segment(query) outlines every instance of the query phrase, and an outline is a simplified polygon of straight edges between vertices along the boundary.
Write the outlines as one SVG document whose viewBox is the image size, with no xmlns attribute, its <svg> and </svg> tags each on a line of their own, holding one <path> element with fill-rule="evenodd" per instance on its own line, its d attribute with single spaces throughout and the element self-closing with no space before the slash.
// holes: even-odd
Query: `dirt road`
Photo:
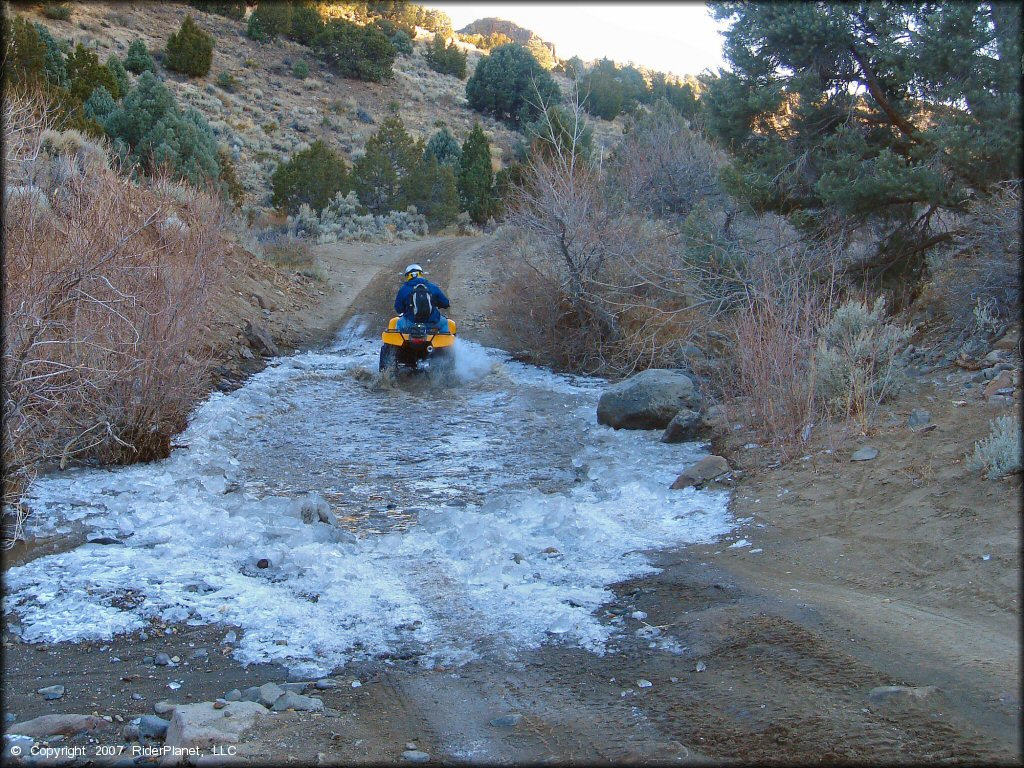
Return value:
<svg viewBox="0 0 1024 768">
<path fill-rule="evenodd" d="M 399 762 L 409 743 L 443 763 L 622 762 L 966 762 L 1019 760 L 1019 657 L 1015 489 L 1009 485 L 968 483 L 954 471 L 927 484 L 922 473 L 913 476 L 936 497 L 921 497 L 914 481 L 885 477 L 913 459 L 947 467 L 963 439 L 936 441 L 895 428 L 873 435 L 888 463 L 850 469 L 830 454 L 825 436 L 807 448 L 813 458 L 773 472 L 751 468 L 736 490 L 732 511 L 744 524 L 723 542 L 656 554 L 660 574 L 615 585 L 616 600 L 600 609 L 601 620 L 622 622 L 616 645 L 602 656 L 554 643 L 512 658 L 425 670 L 414 656 L 382 658 L 334 670 L 341 687 L 317 692 L 328 708 L 327 714 L 287 712 L 263 719 L 238 746 L 242 757 L 310 764 Z M 141 640 L 136 634 L 107 643 L 32 645 L 5 639 L 4 709 L 23 720 L 49 712 L 95 712 L 127 721 L 167 697 L 177 702 L 209 701 L 234 688 L 286 680 L 285 671 L 271 664 L 245 667 L 234 661 L 224 628 L 176 626 Z M 405 262 L 420 261 L 453 299 L 452 314 L 467 337 L 494 344 L 487 328 L 487 296 L 499 277 L 490 270 L 495 246 L 485 238 L 434 238 L 393 248 L 370 245 L 321 250 L 319 259 L 330 280 L 346 284 L 303 318 L 306 343 L 327 339 L 354 314 L 379 325 L 386 317 Z M 142 659 L 163 651 L 181 656 L 179 694 L 166 690 L 166 675 Z M 943 431 L 956 429 L 962 411 L 931 406 Z M 34 691 L 53 682 L 68 685 L 65 699 L 45 703 Z M 968 496 L 991 492 L 981 511 Z M 944 514 L 962 508 L 972 524 Z M 875 690 L 885 686 L 909 686 L 915 692 Z M 210 651 L 199 660 L 188 659 L 196 647 Z M 968 570 L 962 562 L 981 546 Z"/>
</svg>

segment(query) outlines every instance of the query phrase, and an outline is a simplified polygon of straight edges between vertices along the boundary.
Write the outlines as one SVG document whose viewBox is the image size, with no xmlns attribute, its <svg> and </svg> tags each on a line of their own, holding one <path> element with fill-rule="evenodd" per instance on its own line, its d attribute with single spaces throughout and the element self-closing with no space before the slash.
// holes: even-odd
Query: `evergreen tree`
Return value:
<svg viewBox="0 0 1024 768">
<path fill-rule="evenodd" d="M 294 5 L 292 12 L 289 36 L 293 39 L 305 45 L 310 45 L 314 39 L 323 29 L 324 23 L 319 11 L 313 3 L 307 0 Z"/>
<path fill-rule="evenodd" d="M 209 179 L 218 179 L 220 171 L 216 143 L 212 130 L 200 113 L 193 109 L 180 110 L 171 92 L 151 72 L 145 72 L 117 107 L 103 122 L 104 129 L 113 140 L 115 149 L 128 164 L 137 164 L 145 173 L 151 173 L 160 168 L 167 168 L 176 176 L 197 185 Z"/>
<path fill-rule="evenodd" d="M 456 179 L 451 168 L 440 165 L 435 156 L 425 152 L 420 161 L 416 164 L 403 184 L 403 202 L 407 205 L 414 205 L 420 213 L 424 215 L 432 229 L 440 229 L 454 222 L 459 212 L 459 199 Z"/>
<path fill-rule="evenodd" d="M 378 82 L 392 78 L 392 69 L 396 54 L 395 48 L 380 30 L 371 26 L 360 26 L 342 19 L 331 19 L 314 38 L 312 46 L 322 60 L 343 77 Z"/>
<path fill-rule="evenodd" d="M 347 193 L 351 188 L 350 178 L 344 159 L 322 141 L 317 140 L 307 149 L 294 155 L 288 162 L 279 164 L 271 177 L 272 203 L 277 207 L 292 213 L 296 212 L 303 203 L 318 211 L 323 209 L 337 192 Z"/>
<path fill-rule="evenodd" d="M 466 73 L 467 54 L 459 48 L 453 39 L 450 43 L 446 43 L 445 38 L 439 34 L 435 34 L 434 39 L 426 49 L 425 57 L 430 67 L 439 73 L 452 75 L 461 79 L 465 79 Z"/>
<path fill-rule="evenodd" d="M 140 74 L 145 71 L 156 72 L 155 63 L 150 55 L 144 42 L 140 39 L 136 39 L 129 46 L 124 63 L 126 69 L 135 74 Z"/>
<path fill-rule="evenodd" d="M 518 44 L 508 44 L 493 49 L 490 55 L 481 59 L 466 86 L 467 98 L 471 107 L 478 111 L 490 114 L 515 126 L 525 124 L 536 118 L 539 113 L 539 101 L 561 100 L 560 90 L 548 72 L 542 68 L 528 51 Z"/>
<path fill-rule="evenodd" d="M 476 123 L 463 145 L 458 178 L 458 184 L 460 199 L 463 209 L 469 213 L 474 222 L 481 224 L 496 212 L 496 202 L 493 189 L 494 178 L 490 155 L 490 145 L 479 123 Z"/>
<path fill-rule="evenodd" d="M 112 96 L 104 86 L 101 85 L 96 87 L 92 94 L 84 105 L 84 111 L 86 116 L 101 123 L 108 115 L 114 111 L 116 107 L 116 103 Z"/>
<path fill-rule="evenodd" d="M 291 2 L 265 0 L 260 2 L 250 16 L 246 32 L 247 36 L 252 39 L 263 42 L 273 40 L 280 36 L 288 36 L 292 30 L 292 22 L 293 6 Z"/>
<path fill-rule="evenodd" d="M 456 138 L 447 127 L 443 126 L 433 135 L 426 145 L 425 154 L 433 156 L 441 166 L 457 170 L 461 159 L 462 149 Z"/>
<path fill-rule="evenodd" d="M 4 24 L 4 48 L 7 53 L 4 63 L 4 73 L 14 82 L 38 82 L 47 77 L 47 48 L 35 26 L 25 20 L 20 16 L 15 15 L 8 24 Z"/>
<path fill-rule="evenodd" d="M 186 74 L 192 77 L 202 77 L 208 73 L 212 64 L 212 56 L 214 44 L 213 36 L 200 28 L 189 13 L 184 20 L 179 30 L 170 36 L 166 48 L 165 64 L 168 69 Z"/>
<path fill-rule="evenodd" d="M 383 214 L 390 210 L 404 209 L 404 182 L 420 161 L 423 151 L 407 132 L 400 118 L 395 116 L 384 120 L 375 134 L 367 140 L 364 155 L 356 161 L 353 171 L 354 188 L 361 202 L 374 214 Z"/>
<path fill-rule="evenodd" d="M 118 85 L 119 92 L 123 95 L 128 92 L 130 85 L 130 81 L 126 70 L 120 59 L 115 54 L 110 54 L 106 62 L 106 66 L 110 71 Z"/>
<path fill-rule="evenodd" d="M 60 88 L 68 88 L 70 84 L 66 67 L 64 46 L 55 39 L 43 25 L 38 23 L 34 25 L 46 50 L 45 57 L 45 75 L 48 82 Z"/>
<path fill-rule="evenodd" d="M 836 212 L 851 221 L 882 228 L 872 269 L 878 273 L 919 272 L 926 249 L 950 235 L 932 230 L 937 209 L 961 211 L 974 194 L 985 192 L 996 181 L 1020 176 L 1020 113 L 1021 47 L 1020 18 L 1013 7 L 997 3 L 971 3 L 908 5 L 892 2 L 844 4 L 723 4 L 712 7 L 716 17 L 729 23 L 724 49 L 732 70 L 709 80 L 701 99 L 709 128 L 736 152 L 730 185 L 758 208 L 791 214 L 796 222 L 813 229 Z"/>
<path fill-rule="evenodd" d="M 87 100 L 98 86 L 103 86 L 115 100 L 121 97 L 120 88 L 113 73 L 105 65 L 100 63 L 98 56 L 92 51 L 79 44 L 68 56 L 66 62 L 66 68 L 69 80 L 71 95 L 80 102 Z"/>
</svg>

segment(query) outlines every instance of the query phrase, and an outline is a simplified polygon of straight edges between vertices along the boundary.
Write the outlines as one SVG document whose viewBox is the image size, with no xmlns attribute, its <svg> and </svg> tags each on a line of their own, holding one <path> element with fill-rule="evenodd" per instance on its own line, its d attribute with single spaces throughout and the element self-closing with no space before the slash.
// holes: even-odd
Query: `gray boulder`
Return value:
<svg viewBox="0 0 1024 768">
<path fill-rule="evenodd" d="M 681 371 L 666 369 L 650 369 L 630 377 L 607 388 L 600 397 L 597 413 L 598 423 L 618 429 L 665 429 L 681 409 L 700 411 L 703 401 L 692 379 Z"/>
<path fill-rule="evenodd" d="M 701 487 L 706 483 L 729 472 L 731 468 L 725 458 L 713 455 L 709 455 L 688 467 L 679 475 L 670 488 L 676 490 L 691 487 Z"/>
<path fill-rule="evenodd" d="M 307 696 L 290 691 L 287 691 L 275 701 L 271 711 L 279 712 L 289 710 L 318 712 L 324 710 L 324 705 L 321 699 Z"/>
<path fill-rule="evenodd" d="M 690 442 L 699 439 L 705 432 L 707 427 L 701 413 L 685 408 L 679 411 L 668 424 L 661 438 L 661 442 L 672 443 Z"/>
<path fill-rule="evenodd" d="M 243 332 L 246 339 L 252 348 L 257 352 L 265 356 L 275 356 L 279 355 L 279 351 L 274 342 L 267 329 L 261 325 L 255 324 L 248 321 Z"/>
<path fill-rule="evenodd" d="M 165 747 L 173 748 L 164 758 L 163 763 L 168 765 L 180 763 L 180 756 L 174 756 L 173 749 L 207 748 L 217 745 L 238 743 L 242 733 L 252 726 L 262 716 L 267 714 L 266 709 L 256 702 L 231 702 L 223 709 L 215 709 L 212 702 L 207 702 L 177 706 L 166 733 Z"/>
</svg>

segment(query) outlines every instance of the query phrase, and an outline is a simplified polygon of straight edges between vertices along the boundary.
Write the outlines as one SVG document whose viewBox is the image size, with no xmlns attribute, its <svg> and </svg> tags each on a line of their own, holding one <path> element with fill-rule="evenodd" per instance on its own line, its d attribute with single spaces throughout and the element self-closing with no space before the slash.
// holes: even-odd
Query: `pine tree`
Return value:
<svg viewBox="0 0 1024 768">
<path fill-rule="evenodd" d="M 476 123 L 463 145 L 458 178 L 458 184 L 460 199 L 463 209 L 469 213 L 474 222 L 482 225 L 496 210 L 496 202 L 493 189 L 494 179 L 490 155 L 490 145 L 479 123 Z"/>
<path fill-rule="evenodd" d="M 384 120 L 375 134 L 367 140 L 363 157 L 356 161 L 353 172 L 354 187 L 360 200 L 373 214 L 382 214 L 388 211 L 404 208 L 403 187 L 405 180 L 417 165 L 423 153 L 423 148 L 417 145 L 408 133 L 399 117 L 395 116 Z"/>
<path fill-rule="evenodd" d="M 837 213 L 854 226 L 870 226 L 882 232 L 871 268 L 877 274 L 920 274 L 926 249 L 950 236 L 932 228 L 939 210 L 963 211 L 967 201 L 999 181 L 1020 176 L 1020 122 L 1021 38 L 1019 13 L 1001 3 L 907 4 L 882 2 L 866 4 L 760 4 L 726 3 L 712 7 L 716 17 L 729 23 L 724 50 L 732 70 L 707 79 L 707 91 L 700 97 L 708 126 L 738 157 L 730 175 L 732 189 L 760 209 L 781 212 L 814 232 Z"/>
<path fill-rule="evenodd" d="M 539 115 L 539 102 L 560 101 L 561 95 L 560 90 L 550 75 L 525 48 L 517 44 L 508 44 L 493 49 L 489 55 L 481 59 L 466 86 L 466 93 L 470 106 L 477 111 L 494 115 L 498 119 L 516 126 L 526 124 Z"/>
<path fill-rule="evenodd" d="M 106 66 L 110 71 L 118 85 L 119 92 L 123 95 L 127 93 L 130 87 L 130 81 L 126 70 L 120 59 L 115 54 L 110 54 L 106 62 Z"/>
<path fill-rule="evenodd" d="M 403 204 L 415 206 L 419 212 L 426 217 L 431 228 L 437 230 L 454 222 L 459 212 L 459 198 L 456 180 L 451 168 L 440 165 L 435 157 L 427 152 L 412 170 L 403 185 Z"/>
<path fill-rule="evenodd" d="M 198 26 L 191 15 L 187 15 L 178 31 L 170 36 L 167 43 L 165 63 L 168 69 L 186 74 L 192 77 L 202 77 L 208 73 L 212 64 L 212 56 L 214 45 L 214 37 Z"/>
<path fill-rule="evenodd" d="M 458 169 L 462 153 L 462 149 L 456 138 L 446 126 L 442 126 L 431 138 L 426 145 L 425 154 L 433 156 L 441 166 L 450 168 L 454 171 Z"/>
<path fill-rule="evenodd" d="M 105 65 L 101 64 L 97 55 L 80 44 L 67 56 L 66 67 L 69 79 L 71 95 L 82 103 L 92 95 L 96 87 L 103 86 L 115 100 L 121 97 L 121 90 L 113 73 Z"/>
<path fill-rule="evenodd" d="M 145 71 L 156 72 L 155 63 L 150 55 L 144 42 L 140 39 L 136 39 L 131 43 L 127 52 L 124 64 L 126 69 L 135 74 L 140 74 Z"/>
<path fill-rule="evenodd" d="M 271 178 L 273 205 L 294 214 L 303 203 L 318 211 L 324 208 L 337 192 L 347 193 L 351 188 L 351 181 L 344 159 L 322 141 L 317 140 L 307 149 L 295 154 L 288 162 L 279 164 Z"/>
</svg>

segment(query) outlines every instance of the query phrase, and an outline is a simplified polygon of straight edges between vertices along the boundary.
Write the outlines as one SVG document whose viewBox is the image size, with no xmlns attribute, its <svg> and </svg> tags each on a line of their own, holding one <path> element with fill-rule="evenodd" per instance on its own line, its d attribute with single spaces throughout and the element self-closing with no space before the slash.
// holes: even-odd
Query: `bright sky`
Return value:
<svg viewBox="0 0 1024 768">
<path fill-rule="evenodd" d="M 633 3 L 435 3 L 425 2 L 424 5 L 442 10 L 451 17 L 456 30 L 479 18 L 497 17 L 509 20 L 535 32 L 544 40 L 554 43 L 559 58 L 568 58 L 575 54 L 586 60 L 606 56 L 620 63 L 630 62 L 677 74 L 697 74 L 706 69 L 716 69 L 723 66 L 720 30 L 722 26 L 711 17 L 705 3 L 670 3 L 655 4 Z"/>
</svg>

